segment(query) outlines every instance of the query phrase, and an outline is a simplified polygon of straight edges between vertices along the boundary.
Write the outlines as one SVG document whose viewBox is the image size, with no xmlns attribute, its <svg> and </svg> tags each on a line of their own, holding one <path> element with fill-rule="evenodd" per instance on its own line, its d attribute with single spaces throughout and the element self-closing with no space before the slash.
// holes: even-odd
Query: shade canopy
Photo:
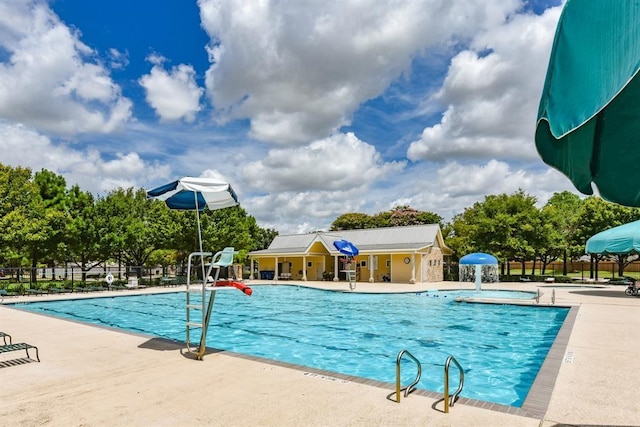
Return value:
<svg viewBox="0 0 640 427">
<path fill-rule="evenodd" d="M 148 197 L 165 201 L 168 207 L 172 209 L 185 210 L 203 210 L 205 206 L 213 210 L 234 206 L 238 204 L 237 196 L 229 184 L 222 181 L 210 178 L 185 177 L 147 192 Z"/>
<path fill-rule="evenodd" d="M 586 244 L 586 252 L 590 254 L 640 254 L 640 221 L 636 221 L 631 223 L 626 224 L 603 231 L 591 237 Z"/>
<path fill-rule="evenodd" d="M 601 196 L 607 200 L 630 206 L 640 206 L 640 90 L 640 78 L 638 74 L 640 67 L 640 1 L 619 1 L 567 0 L 558 24 L 539 108 L 535 139 L 537 149 L 543 160 L 569 177 L 577 189 L 584 194 L 593 194 L 592 183 L 596 185 Z"/>
<path fill-rule="evenodd" d="M 489 254 L 483 253 L 473 253 L 464 256 L 460 259 L 459 263 L 463 265 L 497 265 L 498 261 L 495 257 Z"/>
<path fill-rule="evenodd" d="M 238 204 L 237 196 L 229 184 L 219 180 L 211 178 L 205 178 L 185 177 L 157 188 L 147 191 L 147 197 L 164 201 L 169 208 L 181 210 L 194 210 L 196 214 L 199 249 L 203 253 L 202 235 L 199 215 L 199 211 L 203 210 L 205 206 L 212 210 L 225 208 L 234 206 Z M 202 273 L 204 278 L 204 263 L 202 263 Z"/>
<path fill-rule="evenodd" d="M 359 250 L 354 244 L 349 241 L 342 239 L 333 242 L 334 247 L 341 253 L 348 256 L 353 257 L 359 255 Z"/>
</svg>

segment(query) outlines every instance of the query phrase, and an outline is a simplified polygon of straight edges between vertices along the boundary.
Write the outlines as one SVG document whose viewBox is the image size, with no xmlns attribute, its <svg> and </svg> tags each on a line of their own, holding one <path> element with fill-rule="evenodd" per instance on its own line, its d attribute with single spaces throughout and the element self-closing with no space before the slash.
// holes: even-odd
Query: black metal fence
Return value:
<svg viewBox="0 0 640 427">
<path fill-rule="evenodd" d="M 123 289 L 156 286 L 173 286 L 185 284 L 187 272 L 186 268 L 175 266 L 142 267 L 138 266 L 120 266 L 97 267 L 85 269 L 75 266 L 65 267 L 15 268 L 0 268 L 0 290 L 3 296 L 49 293 L 79 292 Z M 222 269 L 219 278 L 236 277 L 236 273 Z M 192 281 L 202 275 L 199 268 L 192 268 Z M 241 274 L 242 268 L 234 270 Z"/>
</svg>

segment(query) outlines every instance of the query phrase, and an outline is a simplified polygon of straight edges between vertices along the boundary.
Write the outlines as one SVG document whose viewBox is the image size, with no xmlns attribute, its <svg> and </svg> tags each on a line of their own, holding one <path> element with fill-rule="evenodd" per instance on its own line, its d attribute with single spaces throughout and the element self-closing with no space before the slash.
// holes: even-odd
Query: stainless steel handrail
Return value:
<svg viewBox="0 0 640 427">
<path fill-rule="evenodd" d="M 405 388 L 405 397 L 409 396 L 408 395 L 419 381 L 420 381 L 422 369 L 421 370 L 421 365 L 418 359 L 412 355 L 409 351 L 405 349 L 399 352 L 396 363 L 396 399 L 397 403 L 400 403 L 401 379 L 401 370 L 400 366 L 402 357 L 406 355 L 409 357 L 417 364 L 418 370 L 417 376 L 415 380 Z"/>
<path fill-rule="evenodd" d="M 447 413 L 449 412 L 449 406 L 453 406 L 458 397 L 462 390 L 464 385 L 464 370 L 454 356 L 450 355 L 447 359 L 445 363 L 444 372 L 444 412 Z M 449 367 L 452 360 L 458 368 L 460 373 L 459 385 L 457 390 L 452 394 L 454 395 L 449 396 Z"/>
<path fill-rule="evenodd" d="M 203 333 L 205 333 L 204 327 L 205 319 L 205 282 L 204 277 L 201 283 L 191 283 L 191 273 L 193 262 L 193 258 L 200 257 L 202 263 L 205 258 L 214 255 L 210 252 L 192 252 L 188 257 L 186 283 L 186 345 L 188 353 L 199 354 L 201 349 L 192 347 L 191 333 L 191 329 L 201 329 L 201 338 Z M 191 293 L 192 289 L 200 292 L 201 294 L 200 307 L 196 307 L 196 304 L 192 304 L 191 299 Z M 192 319 L 191 312 L 191 308 L 200 311 L 200 319 L 198 320 Z"/>
</svg>

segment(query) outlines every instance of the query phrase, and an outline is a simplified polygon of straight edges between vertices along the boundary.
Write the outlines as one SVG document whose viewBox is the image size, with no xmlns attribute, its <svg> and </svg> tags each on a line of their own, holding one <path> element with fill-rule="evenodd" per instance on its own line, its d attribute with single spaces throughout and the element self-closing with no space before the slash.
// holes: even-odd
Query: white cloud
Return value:
<svg viewBox="0 0 640 427">
<path fill-rule="evenodd" d="M 67 145 L 52 142 L 49 138 L 23 125 L 0 122 L 0 150 L 3 154 L 2 163 L 8 165 L 29 167 L 34 171 L 45 169 L 64 176 L 69 185 L 78 184 L 85 190 L 97 193 L 102 193 L 120 187 L 137 187 L 146 183 L 167 175 L 170 170 L 167 166 L 146 162 L 135 153 L 117 153 L 113 159 L 106 159 L 95 149 L 90 148 L 79 150 L 74 149 Z"/>
<path fill-rule="evenodd" d="M 264 196 L 252 197 L 241 203 L 251 214 L 260 219 L 260 226 L 267 228 L 274 228 L 283 234 L 292 233 L 304 233 L 319 230 L 327 230 L 331 222 L 343 213 L 359 211 L 363 207 L 365 190 L 360 189 L 345 191 L 306 191 L 302 192 L 290 191 L 269 194 Z"/>
<path fill-rule="evenodd" d="M 294 0 L 263 2 L 240 0 L 199 0 L 203 25 L 212 39 L 209 49 L 212 65 L 207 73 L 206 84 L 209 96 L 218 113 L 234 118 L 250 118 L 251 134 L 255 138 L 280 144 L 299 144 L 326 137 L 351 121 L 351 116 L 362 103 L 379 95 L 404 72 L 408 72 L 413 57 L 428 48 L 447 42 L 454 36 L 471 37 L 479 30 L 499 23 L 520 7 L 520 1 L 481 2 L 469 0 L 387 0 L 319 1 L 301 2 Z"/>
<path fill-rule="evenodd" d="M 372 188 L 366 196 L 366 203 L 361 204 L 367 213 L 375 213 L 387 210 L 399 205 L 409 205 L 417 209 L 436 213 L 443 217 L 445 221 L 450 221 L 452 217 L 490 194 L 512 194 L 520 189 L 537 198 L 541 207 L 554 193 L 572 189 L 570 182 L 554 169 L 536 167 L 525 169 L 496 160 L 491 160 L 485 163 L 467 164 L 452 161 L 443 165 L 426 167 L 422 164 L 411 165 L 398 175 L 389 188 Z"/>
<path fill-rule="evenodd" d="M 308 147 L 291 149 L 272 149 L 264 159 L 248 164 L 244 169 L 244 178 L 258 189 L 271 192 L 304 191 L 346 191 L 356 188 L 365 187 L 391 173 L 401 170 L 404 166 L 404 162 L 384 162 L 374 147 L 361 141 L 351 133 L 346 134 L 337 134 L 325 139 L 313 142 Z"/>
<path fill-rule="evenodd" d="M 469 50 L 462 51 L 452 59 L 443 87 L 431 101 L 447 106 L 440 123 L 424 129 L 421 138 L 410 145 L 407 155 L 410 160 L 443 161 L 450 158 L 465 159 L 509 159 L 532 160 L 537 158 L 533 140 L 537 109 L 546 71 L 555 28 L 560 14 L 560 7 L 549 9 L 541 16 L 530 14 L 517 15 L 503 25 L 483 31 L 474 39 Z"/>
<path fill-rule="evenodd" d="M 381 181 L 402 172 L 406 162 L 384 162 L 374 147 L 359 140 L 355 135 L 349 133 L 335 135 L 312 143 L 306 148 L 271 149 L 263 159 L 249 163 L 241 172 L 241 188 L 247 192 L 256 190 L 260 193 L 240 201 L 246 209 L 259 219 L 262 226 L 275 228 L 281 232 L 306 232 L 316 230 L 327 229 L 333 219 L 346 212 L 360 211 L 366 204 L 372 193 L 371 188 Z"/>
<path fill-rule="evenodd" d="M 141 77 L 139 83 L 146 91 L 146 99 L 149 104 L 163 120 L 178 120 L 183 119 L 187 122 L 193 122 L 200 108 L 200 98 L 205 90 L 198 86 L 195 80 L 195 72 L 192 66 L 183 64 L 173 67 L 168 73 L 163 67 L 163 59 L 155 55 L 148 58 L 149 61 L 155 64 L 150 73 Z"/>
<path fill-rule="evenodd" d="M 49 8 L 45 2 L 34 0 L 6 0 L 0 6 L 0 49 L 7 52 L 7 59 L 0 63 L 0 117 L 33 126 L 41 130 L 66 135 L 87 132 L 113 132 L 131 117 L 131 101 L 121 95 L 120 89 L 109 76 L 106 68 L 98 62 L 89 62 L 94 55 L 93 51 L 79 40 L 79 34 L 70 30 Z"/>
<path fill-rule="evenodd" d="M 243 207 L 263 225 L 287 233 L 326 229 L 337 216 L 349 212 L 377 213 L 401 204 L 438 213 L 447 219 L 489 194 L 511 193 L 519 188 L 541 199 L 570 187 L 569 181 L 534 160 L 532 129 L 558 8 L 541 17 L 517 15 L 524 1 L 430 0 L 270 0 L 199 0 L 202 24 L 212 40 L 207 48 L 212 62 L 206 76 L 207 101 L 213 104 L 215 121 L 200 121 L 203 89 L 198 87 L 195 68 L 187 62 L 169 68 L 170 59 L 151 53 L 147 75 L 133 75 L 137 52 L 158 48 L 136 40 L 105 51 L 103 64 L 96 50 L 82 43 L 79 29 L 98 24 L 92 21 L 71 22 L 71 30 L 54 15 L 45 0 L 0 0 L 0 147 L 3 163 L 48 169 L 94 193 L 103 193 L 117 187 L 151 187 L 184 175 L 217 177 L 232 183 Z M 114 78 L 141 84 L 132 90 L 132 96 L 142 92 L 162 122 L 131 120 L 132 103 L 122 96 Z M 395 154 L 416 137 L 413 130 L 420 119 L 430 120 L 442 112 L 442 121 L 425 129 L 422 138 L 409 149 L 411 164 Z M 362 107 L 352 134 L 340 131 Z M 379 130 L 390 139 L 377 138 L 375 146 L 363 136 Z M 385 130 L 370 117 L 377 117 L 394 128 Z M 441 88 L 437 87 L 448 64 L 448 73 Z M 149 44 L 156 30 L 149 21 Z M 363 104 L 383 94 L 378 103 Z M 184 46 L 195 51 L 203 46 Z"/>
<path fill-rule="evenodd" d="M 114 48 L 110 48 L 108 51 L 108 55 L 109 65 L 111 69 L 116 69 L 120 70 L 126 68 L 129 63 L 129 56 L 128 52 L 121 52 Z"/>
</svg>

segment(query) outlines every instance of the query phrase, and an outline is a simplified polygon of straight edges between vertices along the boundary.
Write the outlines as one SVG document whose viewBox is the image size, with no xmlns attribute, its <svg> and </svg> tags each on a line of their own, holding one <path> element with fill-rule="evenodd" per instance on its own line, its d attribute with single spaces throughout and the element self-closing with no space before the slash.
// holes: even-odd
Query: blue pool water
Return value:
<svg viewBox="0 0 640 427">
<path fill-rule="evenodd" d="M 567 308 L 455 303 L 454 293 L 439 292 L 439 297 L 433 297 L 433 292 L 404 294 L 366 294 L 329 292 L 301 287 L 282 286 L 254 286 L 252 297 L 233 291 L 218 292 L 207 342 L 208 346 L 391 383 L 395 382 L 395 359 L 401 350 L 407 349 L 422 362 L 423 376 L 417 387 L 439 392 L 443 392 L 443 365 L 448 355 L 453 354 L 465 369 L 465 385 L 462 396 L 514 406 L 521 406 L 568 312 Z M 32 303 L 16 306 L 22 309 L 136 332 L 181 341 L 185 340 L 185 293 L 173 293 Z M 415 365 L 403 362 L 403 385 L 415 378 Z M 452 369 L 452 391 L 457 385 L 457 370 Z"/>
</svg>

